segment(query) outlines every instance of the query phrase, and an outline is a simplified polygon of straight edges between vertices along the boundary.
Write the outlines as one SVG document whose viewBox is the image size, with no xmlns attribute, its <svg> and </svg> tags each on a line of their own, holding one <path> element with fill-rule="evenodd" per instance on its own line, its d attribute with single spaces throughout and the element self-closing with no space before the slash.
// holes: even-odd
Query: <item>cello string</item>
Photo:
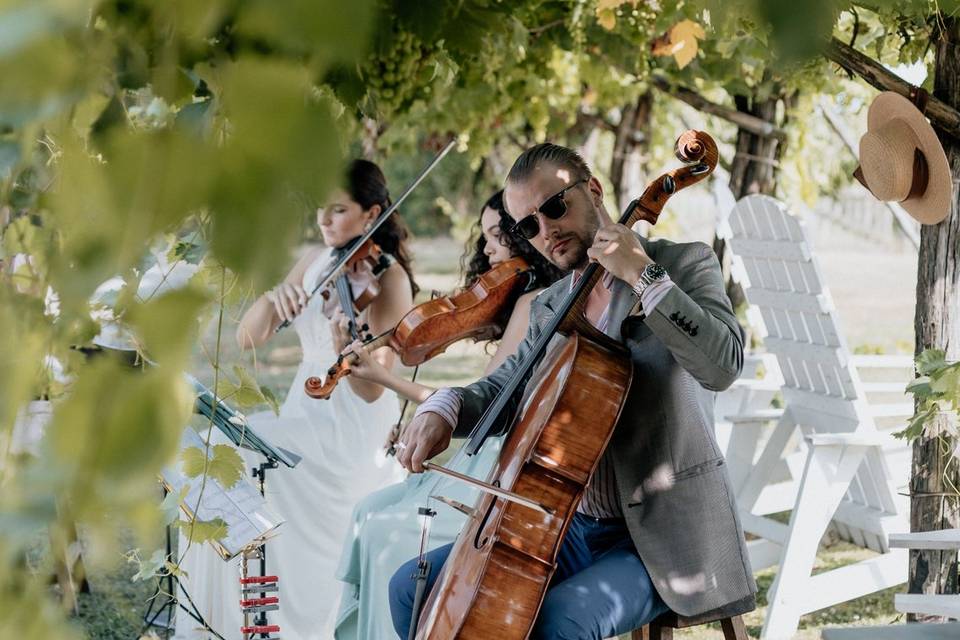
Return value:
<svg viewBox="0 0 960 640">
<path fill-rule="evenodd" d="M 506 409 L 510 398 L 514 395 L 522 383 L 533 371 L 558 329 L 588 288 L 592 288 L 599 279 L 598 270 L 605 271 L 598 263 L 591 263 L 583 272 L 577 283 L 564 299 L 559 309 L 537 339 L 514 373 L 505 383 L 469 434 L 465 442 L 446 466 L 451 467 L 465 455 L 470 456 L 476 455 L 487 441 L 494 424 L 498 421 Z M 630 203 L 620 219 L 621 223 L 627 222 L 634 213 L 639 203 L 638 199 Z M 439 485 L 445 478 L 439 473 L 440 478 L 435 480 L 428 497 L 432 498 Z"/>
</svg>

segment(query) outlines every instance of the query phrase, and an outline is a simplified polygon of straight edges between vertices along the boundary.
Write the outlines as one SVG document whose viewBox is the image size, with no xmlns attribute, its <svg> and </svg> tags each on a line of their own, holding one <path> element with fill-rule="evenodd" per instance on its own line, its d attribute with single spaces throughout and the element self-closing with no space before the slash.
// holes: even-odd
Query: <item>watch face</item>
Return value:
<svg viewBox="0 0 960 640">
<path fill-rule="evenodd" d="M 648 278 L 652 281 L 662 280 L 666 276 L 666 272 L 664 268 L 658 264 L 654 263 L 647 266 L 645 270 Z"/>
</svg>

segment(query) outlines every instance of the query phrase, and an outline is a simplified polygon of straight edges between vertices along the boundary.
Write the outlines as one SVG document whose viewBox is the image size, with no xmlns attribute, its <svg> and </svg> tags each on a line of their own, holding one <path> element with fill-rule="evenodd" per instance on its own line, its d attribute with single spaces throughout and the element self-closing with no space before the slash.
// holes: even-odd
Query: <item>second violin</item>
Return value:
<svg viewBox="0 0 960 640">
<path fill-rule="evenodd" d="M 446 350 L 451 344 L 464 339 L 484 340 L 494 338 L 501 329 L 497 320 L 504 305 L 512 304 L 528 285 L 528 264 L 521 258 L 514 257 L 498 265 L 481 276 L 469 287 L 455 295 L 437 298 L 418 305 L 404 316 L 395 328 L 365 342 L 364 348 L 371 351 L 382 346 L 390 346 L 399 356 L 405 366 L 417 366 Z M 356 358 L 341 356 L 329 370 L 325 379 L 310 377 L 304 383 L 306 395 L 318 399 L 328 399 L 340 379 L 349 374 L 351 364 Z"/>
</svg>

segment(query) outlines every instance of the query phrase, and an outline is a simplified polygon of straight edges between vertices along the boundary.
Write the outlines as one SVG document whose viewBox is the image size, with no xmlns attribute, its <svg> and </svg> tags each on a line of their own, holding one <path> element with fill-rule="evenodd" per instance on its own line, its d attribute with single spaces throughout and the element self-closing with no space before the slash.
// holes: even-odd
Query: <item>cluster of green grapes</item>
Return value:
<svg viewBox="0 0 960 640">
<path fill-rule="evenodd" d="M 372 101 L 372 107 L 381 117 L 388 117 L 392 114 L 405 110 L 413 102 L 418 99 L 428 100 L 432 92 L 432 86 L 435 73 L 437 48 L 434 44 L 426 43 L 409 31 L 395 30 L 391 34 L 389 43 L 378 52 L 371 54 L 365 66 L 363 74 L 368 86 L 368 94 Z"/>
</svg>

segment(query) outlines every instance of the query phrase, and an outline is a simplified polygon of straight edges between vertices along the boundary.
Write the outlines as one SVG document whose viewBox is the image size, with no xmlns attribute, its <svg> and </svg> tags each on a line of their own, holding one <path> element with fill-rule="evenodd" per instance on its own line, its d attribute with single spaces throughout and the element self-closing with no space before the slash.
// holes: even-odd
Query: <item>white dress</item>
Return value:
<svg viewBox="0 0 960 640">
<path fill-rule="evenodd" d="M 302 345 L 303 359 L 278 417 L 269 412 L 249 416 L 250 425 L 267 441 L 304 457 L 294 469 L 282 467 L 266 472 L 267 501 L 284 520 L 277 536 L 266 544 L 268 574 L 279 576 L 279 611 L 267 613 L 270 624 L 280 624 L 279 636 L 287 640 L 330 640 L 342 585 L 335 576 L 341 549 L 351 523 L 352 509 L 363 496 L 402 479 L 402 470 L 393 458 L 385 458 L 381 446 L 400 413 L 396 394 L 386 390 L 376 402 L 368 403 L 356 395 L 346 380 L 339 384 L 329 400 L 314 400 L 305 395 L 303 385 L 308 376 L 323 376 L 336 357 L 327 319 L 322 315 L 321 300 L 317 295 L 293 324 Z M 226 563 L 208 546 L 193 544 L 181 560 L 181 568 L 189 574 L 183 585 L 211 627 L 228 640 L 241 639 L 239 559 Z M 205 640 L 209 637 L 191 617 L 179 611 L 175 637 L 179 640 Z M 330 255 L 329 250 L 322 252 L 304 273 L 303 287 L 310 292 Z M 243 452 L 249 467 L 257 462 L 251 452 Z M 258 561 L 251 563 L 250 573 L 259 573 Z"/>
</svg>

